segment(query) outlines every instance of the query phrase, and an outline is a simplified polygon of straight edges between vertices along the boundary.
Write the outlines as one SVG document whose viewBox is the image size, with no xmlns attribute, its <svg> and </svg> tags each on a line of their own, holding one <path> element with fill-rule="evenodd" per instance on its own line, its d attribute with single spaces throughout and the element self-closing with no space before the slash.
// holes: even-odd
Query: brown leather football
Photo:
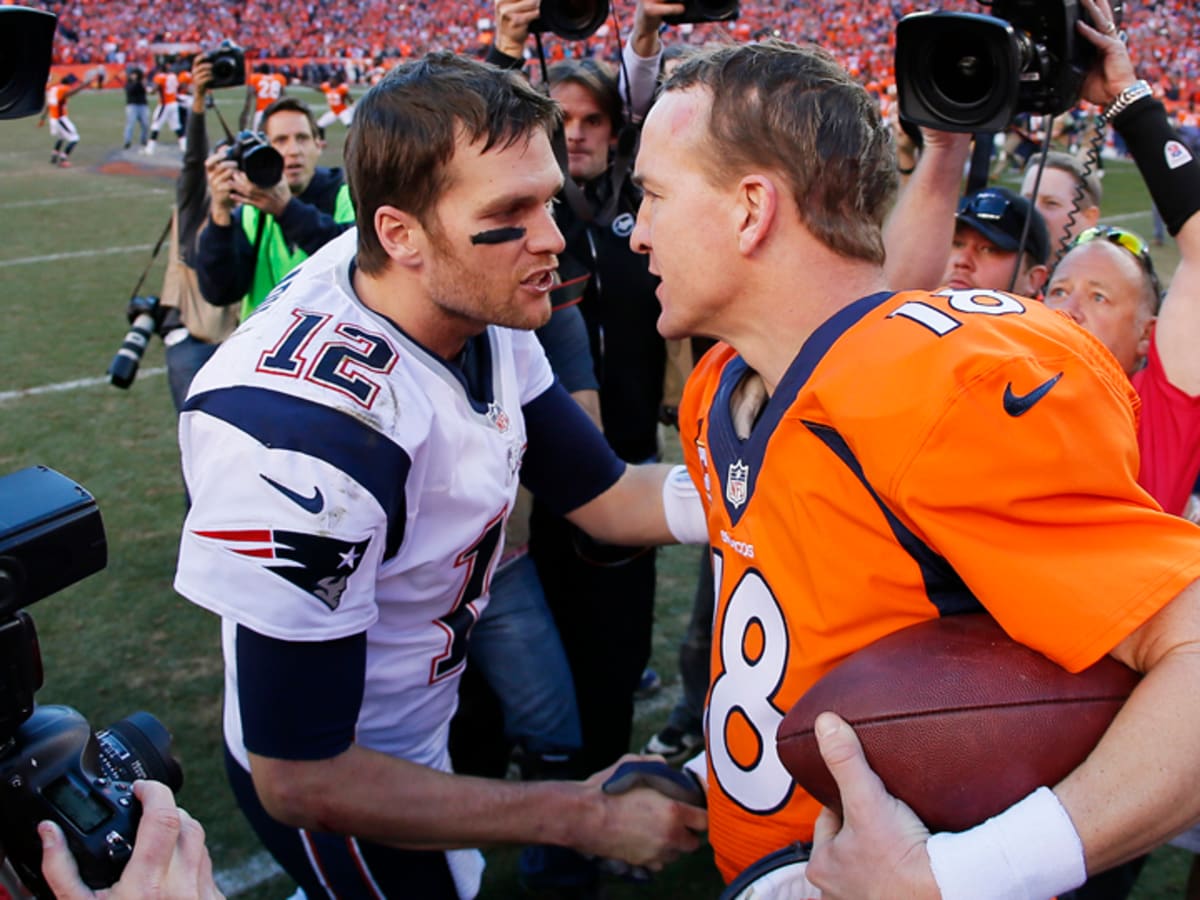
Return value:
<svg viewBox="0 0 1200 900">
<path fill-rule="evenodd" d="M 819 712 L 834 711 L 854 727 L 867 759 L 892 794 L 906 802 L 933 832 L 967 829 L 1000 812 L 1041 785 L 1053 786 L 1087 757 L 1139 679 L 1135 672 L 1108 656 L 1080 674 L 1071 674 L 1047 658 L 1008 637 L 989 615 L 971 614 L 938 618 L 896 632 L 855 653 L 821 678 L 789 711 L 776 731 L 779 758 L 799 784 L 823 804 L 840 811 L 838 790 L 819 753 L 812 725 Z"/>
</svg>

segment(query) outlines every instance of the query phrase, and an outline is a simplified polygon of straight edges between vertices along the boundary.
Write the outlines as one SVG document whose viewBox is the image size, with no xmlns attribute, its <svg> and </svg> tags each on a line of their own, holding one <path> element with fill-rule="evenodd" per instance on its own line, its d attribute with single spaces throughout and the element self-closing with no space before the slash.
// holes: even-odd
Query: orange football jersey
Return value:
<svg viewBox="0 0 1200 900">
<path fill-rule="evenodd" d="M 256 111 L 263 111 L 272 103 L 281 97 L 286 86 L 286 77 L 279 73 L 253 73 L 248 78 L 248 82 L 255 96 Z"/>
<path fill-rule="evenodd" d="M 819 806 L 794 783 L 775 753 L 775 730 L 786 712 L 814 681 L 853 651 L 893 631 L 929 618 L 987 608 L 1010 634 L 1075 672 L 1098 660 L 1200 574 L 1200 529 L 1163 512 L 1137 484 L 1136 394 L 1110 354 L 1089 334 L 1039 303 L 988 290 L 874 294 L 837 313 L 811 336 L 759 414 L 747 438 L 738 437 L 733 414 L 748 366 L 728 345 L 719 344 L 701 360 L 687 383 L 679 418 L 686 462 L 706 504 L 717 595 L 706 728 L 708 750 L 710 839 L 725 879 L 791 841 L 810 839 Z"/>
<path fill-rule="evenodd" d="M 330 111 L 337 115 L 341 114 L 347 107 L 347 99 L 349 92 L 349 88 L 347 84 L 334 85 L 329 82 L 325 82 L 320 85 L 320 89 L 325 95 Z"/>
</svg>

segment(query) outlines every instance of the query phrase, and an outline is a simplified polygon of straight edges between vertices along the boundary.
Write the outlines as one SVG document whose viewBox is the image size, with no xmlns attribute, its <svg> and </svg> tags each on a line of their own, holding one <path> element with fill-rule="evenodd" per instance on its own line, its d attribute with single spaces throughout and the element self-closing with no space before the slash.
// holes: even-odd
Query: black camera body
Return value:
<svg viewBox="0 0 1200 900">
<path fill-rule="evenodd" d="M 52 45 L 58 18 L 52 13 L 42 10 L 16 6 L 0 7 L 0 119 L 20 118 L 40 112 L 44 104 L 44 93 L 50 73 Z"/>
<path fill-rule="evenodd" d="M 530 32 L 551 32 L 566 40 L 584 40 L 596 32 L 609 16 L 609 0 L 542 0 L 538 18 L 530 24 Z M 673 25 L 737 19 L 740 13 L 738 0 L 684 0 L 685 11 L 680 15 L 664 17 L 664 22 Z"/>
<path fill-rule="evenodd" d="M 226 38 L 218 47 L 203 54 L 202 60 L 212 63 L 212 78 L 210 88 L 221 88 L 245 85 L 246 71 L 244 50 Z"/>
<path fill-rule="evenodd" d="M 259 187 L 268 188 L 278 184 L 283 174 L 284 162 L 281 154 L 271 146 L 263 133 L 243 130 L 231 139 L 220 143 L 217 147 L 225 147 L 225 160 L 234 161 L 251 182 Z"/>
<path fill-rule="evenodd" d="M 700 23 L 714 21 L 730 21 L 738 19 L 740 12 L 738 0 L 684 0 L 685 11 L 677 16 L 664 16 L 664 22 L 671 25 L 675 25 L 687 23 Z"/>
<path fill-rule="evenodd" d="M 159 780 L 178 790 L 182 783 L 182 773 L 170 753 L 170 736 L 156 718 L 140 711 L 94 734 L 81 714 L 67 706 L 39 706 L 18 730 L 8 750 L 0 758 L 0 840 L 22 881 L 39 896 L 53 896 L 41 877 L 41 850 L 35 824 L 49 818 L 61 826 L 84 882 L 95 889 L 115 883 L 131 854 L 141 810 L 130 787 L 135 779 Z"/>
<path fill-rule="evenodd" d="M 44 466 L 34 466 L 0 478 L 0 679 L 0 845 L 25 884 L 40 898 L 54 897 L 41 876 L 41 844 L 36 831 L 37 823 L 48 818 L 60 825 L 84 881 L 96 889 L 117 881 L 131 853 L 141 810 L 129 787 L 137 777 L 162 781 L 177 790 L 182 784 L 182 770 L 171 754 L 171 736 L 154 717 L 141 711 L 93 734 L 84 716 L 66 706 L 35 706 L 34 695 L 44 680 L 34 621 L 22 608 L 105 567 L 107 555 L 103 527 L 94 498 L 77 483 Z"/>
<path fill-rule="evenodd" d="M 1093 24 L 1076 0 L 992 0 L 991 15 L 947 12 L 917 12 L 904 17 L 897 26 L 895 69 L 900 115 L 913 123 L 945 131 L 978 133 L 1003 131 L 1017 113 L 1059 114 L 1076 105 L 1085 75 L 1097 57 L 1095 47 L 1076 31 L 1078 21 Z M 1119 26 L 1123 3 L 1113 3 L 1114 22 Z"/>
</svg>

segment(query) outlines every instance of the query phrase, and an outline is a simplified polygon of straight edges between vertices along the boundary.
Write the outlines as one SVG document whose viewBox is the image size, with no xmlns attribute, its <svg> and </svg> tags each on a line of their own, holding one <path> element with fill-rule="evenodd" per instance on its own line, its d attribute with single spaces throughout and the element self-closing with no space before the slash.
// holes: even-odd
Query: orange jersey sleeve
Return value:
<svg viewBox="0 0 1200 900">
<path fill-rule="evenodd" d="M 67 88 L 60 84 L 49 87 L 46 92 L 46 98 L 47 114 L 50 119 L 58 119 L 67 114 Z"/>
<path fill-rule="evenodd" d="M 1161 511 L 1137 483 L 1136 396 L 1110 354 L 1083 330 L 1040 304 L 991 291 L 883 294 L 862 299 L 833 317 L 808 340 L 745 438 L 736 432 L 730 411 L 748 367 L 731 349 L 720 344 L 704 357 L 689 380 L 679 413 L 685 460 L 707 508 L 717 596 L 706 729 L 708 747 L 710 839 L 725 879 L 787 842 L 810 839 L 818 805 L 794 784 L 775 753 L 775 731 L 786 712 L 816 679 L 854 651 L 891 632 L 931 617 L 987 609 L 1010 634 L 1073 671 L 1087 666 L 1112 648 L 1200 575 L 1200 529 Z"/>
</svg>

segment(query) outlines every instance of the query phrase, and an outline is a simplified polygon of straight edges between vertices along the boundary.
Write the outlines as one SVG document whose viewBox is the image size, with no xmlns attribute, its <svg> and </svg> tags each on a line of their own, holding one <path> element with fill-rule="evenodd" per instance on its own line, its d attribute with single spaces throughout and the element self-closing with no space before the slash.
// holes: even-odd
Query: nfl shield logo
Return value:
<svg viewBox="0 0 1200 900">
<path fill-rule="evenodd" d="M 494 427 L 502 433 L 506 433 L 509 429 L 510 421 L 505 411 L 496 403 L 492 401 L 487 412 L 487 417 Z"/>
<path fill-rule="evenodd" d="M 749 468 L 740 460 L 729 465 L 726 489 L 726 497 L 728 501 L 734 508 L 738 508 L 746 502 L 748 490 L 748 478 Z"/>
</svg>

